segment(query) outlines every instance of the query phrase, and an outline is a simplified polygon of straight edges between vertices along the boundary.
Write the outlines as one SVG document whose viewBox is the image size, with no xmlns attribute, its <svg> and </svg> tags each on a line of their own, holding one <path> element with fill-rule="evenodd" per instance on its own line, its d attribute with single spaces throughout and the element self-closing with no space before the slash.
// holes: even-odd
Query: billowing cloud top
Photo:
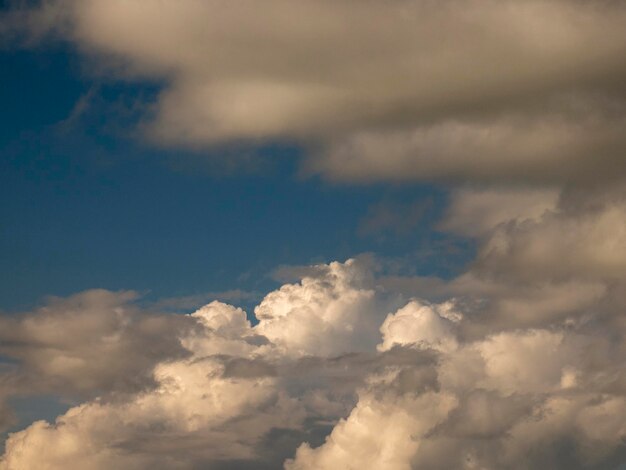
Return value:
<svg viewBox="0 0 626 470">
<path fill-rule="evenodd" d="M 471 271 L 444 286 L 456 296 L 442 304 L 394 296 L 368 271 L 367 264 L 351 261 L 318 266 L 300 281 L 269 293 L 256 309 L 260 322 L 252 327 L 243 310 L 215 301 L 189 315 L 150 315 L 132 306 L 133 295 L 96 290 L 52 302 L 49 306 L 13 319 L 11 327 L 2 329 L 1 353 L 22 360 L 5 378 L 19 394 L 35 383 L 39 391 L 87 398 L 51 423 L 39 421 L 8 438 L 0 469 L 280 468 L 294 469 L 525 468 L 604 468 L 624 459 L 626 432 L 626 386 L 623 312 L 610 309 L 624 295 L 607 287 L 600 278 L 572 274 L 586 298 L 570 302 L 572 279 L 537 288 L 533 282 L 515 282 L 513 290 L 506 279 L 470 283 Z M 501 321 L 504 308 L 507 317 L 519 320 L 517 326 Z M 529 309 L 533 316 L 532 325 L 522 326 Z"/>
</svg>

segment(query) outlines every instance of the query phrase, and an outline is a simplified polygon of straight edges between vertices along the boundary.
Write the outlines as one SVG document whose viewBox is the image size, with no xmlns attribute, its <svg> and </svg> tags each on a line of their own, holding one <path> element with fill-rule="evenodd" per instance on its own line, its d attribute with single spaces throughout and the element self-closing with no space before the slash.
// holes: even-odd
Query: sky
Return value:
<svg viewBox="0 0 626 470">
<path fill-rule="evenodd" d="M 298 175 L 297 163 L 302 150 L 291 144 L 271 143 L 241 152 L 255 152 L 252 163 L 244 163 L 243 173 L 220 166 L 220 160 L 239 150 L 162 150 L 139 139 L 122 129 L 108 130 L 118 125 L 119 106 L 141 94 L 155 95 L 153 85 L 107 83 L 80 70 L 79 57 L 66 44 L 47 47 L 3 51 L 4 114 L 7 124 L 3 129 L 2 282 L 2 308 L 10 311 L 30 308 L 46 295 L 65 295 L 96 286 L 111 289 L 133 288 L 157 297 L 197 295 L 210 291 L 241 289 L 254 290 L 280 264 L 300 264 L 350 258 L 355 252 L 380 251 L 401 256 L 441 237 L 421 228 L 422 219 L 433 219 L 446 196 L 440 189 L 426 185 L 363 186 L 345 187 Z M 383 215 L 398 204 L 409 218 L 399 230 Z M 430 263 L 429 271 L 442 270 Z"/>
<path fill-rule="evenodd" d="M 625 1 L 514 0 L 297 0 L 50 0 L 1 2 L 0 23 L 0 436 L 0 470 L 49 469 L 447 469 L 617 469 L 626 467 L 626 43 Z"/>
<path fill-rule="evenodd" d="M 2 53 L 4 120 L 2 135 L 3 170 L 2 239 L 2 310 L 17 311 L 34 307 L 44 296 L 68 294 L 95 286 L 114 290 L 132 288 L 152 298 L 198 295 L 218 291 L 267 289 L 271 285 L 270 272 L 281 265 L 347 259 L 356 253 L 377 252 L 396 257 L 445 243 L 443 234 L 434 233 L 423 225 L 432 225 L 446 198 L 445 192 L 431 185 L 339 185 L 300 175 L 296 163 L 304 151 L 294 144 L 276 141 L 256 146 L 208 150 L 163 149 L 134 137 L 133 132 L 117 128 L 122 119 L 136 127 L 138 118 L 128 116 L 127 103 L 142 95 L 153 101 L 156 91 L 154 84 L 119 83 L 105 77 L 95 77 L 81 67 L 79 54 L 60 40 L 47 47 L 3 49 Z M 446 273 L 464 260 L 460 253 L 446 265 L 429 262 L 420 271 Z M 398 205 L 408 218 L 396 227 L 394 217 Z M 239 158 L 242 153 L 250 160 L 233 167 L 223 161 Z M 466 241 L 447 239 L 452 247 L 466 251 Z"/>
</svg>

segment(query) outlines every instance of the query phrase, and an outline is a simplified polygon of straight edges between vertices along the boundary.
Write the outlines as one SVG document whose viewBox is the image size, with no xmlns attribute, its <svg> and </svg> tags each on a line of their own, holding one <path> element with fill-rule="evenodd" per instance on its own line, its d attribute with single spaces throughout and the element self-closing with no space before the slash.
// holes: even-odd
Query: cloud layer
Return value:
<svg viewBox="0 0 626 470">
<path fill-rule="evenodd" d="M 320 469 L 376 467 L 381 469 L 428 468 L 606 468 L 625 458 L 626 386 L 623 313 L 610 310 L 616 296 L 599 277 L 586 302 L 559 303 L 560 296 L 574 295 L 562 283 L 521 304 L 519 288 L 506 292 L 506 281 L 472 284 L 465 278 L 480 275 L 472 271 L 444 286 L 456 296 L 441 304 L 390 293 L 362 262 L 351 261 L 315 266 L 299 283 L 287 284 L 266 296 L 255 310 L 260 322 L 252 327 L 242 310 L 216 301 L 189 315 L 150 315 L 133 307 L 131 294 L 93 291 L 56 301 L 36 312 L 12 319 L 17 327 L 5 330 L 2 344 L 13 344 L 2 352 L 21 360 L 18 370 L 23 379 L 66 395 L 91 391 L 91 397 L 51 422 L 38 421 L 8 438 L 0 469 L 39 468 L 43 469 L 250 468 Z M 484 305 L 494 301 L 502 315 L 524 320 L 519 311 L 502 313 L 502 304 L 531 309 L 535 320 L 525 328 L 504 322 Z M 70 328 L 92 346 L 83 348 L 54 340 Z M 147 353 L 142 342 L 147 332 L 160 334 Z M 144 377 L 142 387 L 115 378 Z M 135 348 L 132 352 L 125 349 L 125 337 Z M 43 345 L 47 346 L 45 357 L 38 355 Z M 99 377 L 108 387 L 88 378 Z"/>
<path fill-rule="evenodd" d="M 89 70 L 118 78 L 151 79 L 163 84 L 163 89 L 146 116 L 145 128 L 150 138 L 167 145 L 204 146 L 236 141 L 296 140 L 312 148 L 306 168 L 335 179 L 364 181 L 429 179 L 495 181 L 503 179 L 540 183 L 589 182 L 623 177 L 626 67 L 623 58 L 626 53 L 626 5 L 620 1 L 583 2 L 576 0 L 450 0 L 336 1 L 238 0 L 234 2 L 189 0 L 169 1 L 147 0 L 54 0 L 32 10 L 19 10 L 5 17 L 3 29 L 26 29 L 33 38 L 51 32 L 70 41 L 91 59 Z"/>
</svg>

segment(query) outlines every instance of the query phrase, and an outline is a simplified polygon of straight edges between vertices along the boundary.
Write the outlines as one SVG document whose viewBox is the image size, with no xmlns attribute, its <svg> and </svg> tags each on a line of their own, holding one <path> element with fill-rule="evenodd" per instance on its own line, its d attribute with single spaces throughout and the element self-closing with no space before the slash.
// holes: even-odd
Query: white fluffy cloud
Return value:
<svg viewBox="0 0 626 470">
<path fill-rule="evenodd" d="M 412 457 L 419 451 L 421 439 L 438 424 L 442 423 L 456 404 L 455 396 L 432 392 L 427 392 L 416 396 L 409 394 L 399 397 L 381 398 L 364 395 L 348 418 L 337 425 L 323 446 L 314 450 L 305 444 L 298 449 L 295 460 L 287 462 L 285 469 L 290 470 L 318 469 L 327 470 L 339 468 L 354 470 L 364 468 L 375 468 L 383 470 L 410 470 Z"/>
<path fill-rule="evenodd" d="M 381 312 L 385 307 L 381 299 L 376 297 L 369 278 L 355 260 L 349 260 L 345 264 L 334 262 L 317 270 L 316 277 L 304 277 L 299 284 L 287 284 L 267 295 L 255 310 L 255 314 L 260 321 L 256 330 L 277 345 L 282 346 L 287 354 L 332 355 L 373 350 L 379 339 L 378 329 L 381 321 Z"/>
<path fill-rule="evenodd" d="M 304 414 L 297 403 L 276 386 L 276 378 L 262 373 L 248 377 L 226 377 L 222 355 L 249 356 L 259 348 L 248 342 L 254 335 L 243 311 L 219 302 L 215 302 L 184 318 L 197 326 L 182 332 L 170 331 L 168 339 L 179 340 L 191 356 L 184 359 L 166 358 L 151 369 L 155 387 L 121 397 L 99 398 L 70 409 L 53 424 L 38 421 L 21 433 L 13 434 L 6 443 L 7 450 L 0 467 L 4 469 L 29 468 L 55 469 L 60 468 L 190 468 L 196 461 L 245 460 L 253 457 L 258 439 L 275 427 L 288 429 L 300 424 Z"/>
<path fill-rule="evenodd" d="M 65 299 L 59 299 L 33 313 L 4 320 L 13 327 L 3 331 L 3 351 L 20 361 L 25 380 L 40 387 L 39 394 L 50 390 L 62 394 L 108 392 L 71 409 L 53 424 L 38 422 L 9 438 L 0 468 L 188 468 L 196 465 L 227 466 L 238 461 L 271 466 L 287 456 L 282 440 L 316 432 L 317 423 L 345 412 L 353 403 L 354 383 L 359 383 L 366 367 L 356 365 L 353 379 L 343 372 L 345 365 L 326 364 L 327 357 L 376 349 L 383 299 L 365 286 L 371 282 L 371 276 L 357 260 L 318 266 L 298 284 L 289 284 L 267 295 L 256 310 L 260 323 L 252 328 L 243 310 L 215 301 L 189 315 L 150 316 L 132 305 L 135 294 L 91 291 Z M 308 377 L 302 377 L 299 360 L 309 365 Z M 130 387 L 124 380 L 142 382 L 142 387 Z M 46 388 L 46 381 L 59 380 Z M 310 362 L 321 356 L 319 365 Z M 148 332 L 159 336 L 144 338 Z"/>
<path fill-rule="evenodd" d="M 249 459 L 254 456 L 254 448 L 258 439 L 273 428 L 291 428 L 299 424 L 303 417 L 301 410 L 278 390 L 272 378 L 231 379 L 222 377 L 223 366 L 209 358 L 161 364 L 155 370 L 155 379 L 159 385 L 152 391 L 136 395 L 122 402 L 102 402 L 97 400 L 72 408 L 52 425 L 44 422 L 36 422 L 23 432 L 11 435 L 6 444 L 6 454 L 0 466 L 7 469 L 34 468 L 50 469 L 165 468 L 189 468 L 196 461 L 211 461 Z"/>
<path fill-rule="evenodd" d="M 412 345 L 423 348 L 430 348 L 445 351 L 456 350 L 457 344 L 454 332 L 454 323 L 460 321 L 461 315 L 453 310 L 454 305 L 450 303 L 432 306 L 422 304 L 416 301 L 412 301 L 393 314 L 389 314 L 381 326 L 383 341 L 377 348 L 382 351 L 388 350 L 397 345 Z"/>
<path fill-rule="evenodd" d="M 287 462 L 286 468 L 292 470 L 337 468 L 356 469 L 370 466 L 389 469 L 431 468 L 435 469 L 456 468 L 608 468 L 624 460 L 624 406 L 626 402 L 622 367 L 614 368 L 623 356 L 623 344 L 610 346 L 605 337 L 582 335 L 560 328 L 505 332 L 490 335 L 481 340 L 462 343 L 456 349 L 442 353 L 436 367 L 437 380 L 433 385 L 415 364 L 390 366 L 384 373 L 373 374 L 366 387 L 361 389 L 358 403 L 350 415 L 338 424 L 322 446 L 316 448 L 304 443 L 298 450 L 294 459 Z M 621 384 L 605 382 L 607 373 L 622 376 Z M 424 339 L 416 337 L 412 346 L 423 347 Z M 435 331 L 430 339 L 437 346 L 440 333 Z"/>
<path fill-rule="evenodd" d="M 216 301 L 189 315 L 174 315 L 167 330 L 158 330 L 160 340 L 179 346 L 143 365 L 141 370 L 150 372 L 150 382 L 142 388 L 130 388 L 121 380 L 57 418 L 54 423 L 39 421 L 9 436 L 0 466 L 4 470 L 24 469 L 267 468 L 284 467 L 289 470 L 375 467 L 388 470 L 419 468 L 605 468 L 625 459 L 626 384 L 624 326 L 615 328 L 615 311 L 603 310 L 611 290 L 598 290 L 590 300 L 591 312 L 549 303 L 535 313 L 542 318 L 539 326 L 513 328 L 475 308 L 485 296 L 493 295 L 501 303 L 518 292 L 483 284 L 481 290 L 467 284 L 459 300 L 436 303 L 413 299 L 392 307 L 402 296 L 392 296 L 377 283 L 366 264 L 351 260 L 345 263 L 335 262 L 310 268 L 300 282 L 286 285 L 267 295 L 256 309 L 260 322 L 253 327 L 242 310 Z M 15 318 L 16 336 L 26 337 L 24 330 L 41 339 L 57 338 L 68 314 L 73 320 L 69 326 L 93 332 L 90 342 L 111 328 L 103 304 L 119 315 L 134 309 L 131 295 L 96 291 L 57 301 L 35 313 Z M 52 353 L 50 362 L 35 356 L 39 345 L 28 343 L 5 351 L 22 361 L 18 368 L 38 371 L 43 378 L 60 373 Z M 98 364 L 80 369 L 80 374 L 136 374 L 114 361 L 119 351 L 99 348 L 98 353 L 111 370 Z M 91 352 L 68 344 L 62 354 L 89 359 Z M 143 328 L 122 331 L 141 342 Z M 132 316 L 141 324 L 151 317 L 137 310 Z M 70 393 L 77 387 L 69 372 L 64 372 Z M 130 364 L 140 351 L 127 352 Z M 449 289 L 460 289 L 461 281 L 453 281 Z M 568 317 L 552 312 L 566 307 Z M 563 296 L 558 290 L 544 296 Z"/>
</svg>

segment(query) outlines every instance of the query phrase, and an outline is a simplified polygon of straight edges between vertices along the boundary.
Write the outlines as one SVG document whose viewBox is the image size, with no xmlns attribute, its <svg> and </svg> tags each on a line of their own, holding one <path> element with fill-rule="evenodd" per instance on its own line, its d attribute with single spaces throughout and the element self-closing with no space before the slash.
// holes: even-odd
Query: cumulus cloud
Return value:
<svg viewBox="0 0 626 470">
<path fill-rule="evenodd" d="M 401 397 L 375 398 L 366 395 L 360 398 L 359 402 L 348 418 L 337 425 L 323 446 L 313 450 L 306 444 L 298 449 L 295 460 L 287 462 L 285 468 L 289 470 L 343 468 L 347 469 L 370 468 L 379 468 L 383 470 L 397 470 L 410 469 L 411 458 L 419 450 L 421 438 L 443 421 L 456 404 L 454 396 L 430 392 L 415 396 L 409 394 Z"/>
<path fill-rule="evenodd" d="M 318 268 L 318 275 L 314 277 L 304 277 L 299 284 L 287 284 L 267 295 L 255 309 L 255 314 L 260 322 L 256 329 L 273 342 L 292 354 L 325 355 L 331 356 L 345 353 L 372 350 L 377 342 L 381 311 L 385 309 L 382 299 L 376 297 L 371 285 L 370 276 L 360 268 L 355 260 L 350 260 L 344 264 L 336 262 Z"/>
<path fill-rule="evenodd" d="M 132 302 L 138 295 L 132 291 L 113 292 L 102 290 L 91 290 L 66 298 L 53 298 L 44 306 L 33 312 L 21 315 L 0 317 L 0 354 L 21 362 L 20 375 L 38 378 L 35 383 L 24 378 L 29 384 L 43 389 L 38 392 L 54 391 L 58 389 L 87 395 L 104 391 L 142 388 L 150 385 L 153 366 L 162 360 L 185 355 L 186 351 L 170 333 L 184 327 L 177 317 L 150 315 L 139 310 Z"/>
<path fill-rule="evenodd" d="M 562 306 L 557 299 L 565 293 L 546 291 L 543 309 L 530 306 L 538 320 L 530 327 L 495 321 L 475 306 L 491 295 L 502 308 L 508 297 L 522 294 L 496 285 L 482 285 L 482 290 L 455 279 L 448 287 L 457 299 L 439 304 L 393 294 L 375 278 L 368 264 L 350 260 L 311 267 L 299 282 L 285 285 L 267 295 L 255 310 L 260 322 L 253 327 L 241 309 L 215 301 L 188 315 L 174 315 L 166 330 L 158 330 L 161 344 L 177 344 L 136 369 L 117 364 L 117 348 L 101 349 L 93 335 L 90 340 L 108 367 L 80 368 L 81 374 L 138 374 L 137 369 L 150 376 L 150 386 L 134 388 L 119 380 L 51 422 L 39 421 L 9 436 L 0 469 L 119 468 L 253 468 L 320 469 L 377 467 L 382 469 L 439 468 L 606 468 L 626 458 L 626 388 L 624 328 L 610 319 L 618 313 L 603 309 L 610 290 L 595 290 L 586 302 L 594 309 L 581 311 L 578 305 Z M 59 337 L 63 327 L 106 332 L 111 329 L 104 303 L 117 319 L 135 308 L 132 294 L 95 291 L 56 301 L 38 311 L 14 320 L 41 341 Z M 49 348 L 49 362 L 35 355 L 41 344 L 20 344 L 18 369 L 36 370 L 44 377 L 62 373 L 70 388 L 77 387 L 67 369 L 57 367 L 56 354 L 87 360 L 93 352 L 75 346 Z M 143 328 L 131 328 L 117 334 L 142 341 Z M 128 362 L 134 364 L 141 350 L 125 351 Z M 137 310 L 135 322 L 147 321 L 148 314 Z M 69 315 L 72 320 L 70 327 L 60 320 Z M 565 308 L 569 315 L 554 314 Z"/>
<path fill-rule="evenodd" d="M 90 291 L 65 299 L 53 299 L 48 305 L 32 313 L 6 319 L 1 345 L 5 353 L 18 360 L 22 380 L 46 392 L 46 384 L 58 394 L 90 393 L 91 399 L 69 410 L 53 423 L 38 422 L 9 438 L 0 468 L 189 468 L 195 465 L 228 466 L 237 463 L 274 468 L 304 439 L 326 430 L 328 421 L 348 412 L 354 402 L 354 387 L 362 381 L 373 358 L 336 359 L 337 354 L 375 351 L 382 309 L 374 308 L 385 302 L 366 286 L 372 279 L 362 263 L 351 261 L 318 266 L 297 284 L 289 284 L 267 295 L 256 309 L 260 322 L 253 328 L 241 309 L 215 301 L 188 315 L 151 315 L 132 304 L 137 295 L 131 292 Z M 352 375 L 345 373 L 346 367 L 354 367 Z"/>
<path fill-rule="evenodd" d="M 6 444 L 6 452 L 0 466 L 7 469 L 20 468 L 188 468 L 198 461 L 247 460 L 253 455 L 258 439 L 274 428 L 289 429 L 302 420 L 303 416 L 296 403 L 276 386 L 276 379 L 270 375 L 226 377 L 223 355 L 247 357 L 261 346 L 255 345 L 253 331 L 242 310 L 216 301 L 192 314 L 180 317 L 194 326 L 187 329 L 163 331 L 157 341 L 170 340 L 187 352 L 187 357 L 165 356 L 150 369 L 153 387 L 116 397 L 110 394 L 92 400 L 71 409 L 54 423 L 36 422 L 24 431 L 10 436 Z M 137 352 L 126 357 L 131 363 Z M 132 372 L 122 371 L 132 377 Z"/>
<path fill-rule="evenodd" d="M 107 402 L 93 401 L 74 408 L 58 418 L 54 425 L 43 422 L 36 422 L 24 431 L 11 435 L 6 444 L 7 450 L 1 465 L 5 468 L 77 468 L 188 468 L 203 460 L 211 461 L 249 459 L 260 436 L 275 428 L 290 429 L 303 418 L 298 408 L 275 387 L 275 380 L 270 377 L 228 379 L 221 376 L 223 368 L 218 362 L 207 359 L 190 362 L 176 362 L 160 365 L 154 372 L 159 385 L 153 392 L 137 395 L 124 402 Z"/>
<path fill-rule="evenodd" d="M 458 346 L 453 330 L 454 323 L 460 321 L 462 315 L 454 311 L 452 302 L 435 306 L 425 305 L 413 300 L 393 314 L 389 314 L 381 326 L 381 331 L 384 342 L 377 347 L 382 351 L 388 350 L 397 345 L 413 345 L 423 348 L 430 348 L 445 351 L 453 350 Z"/>
<path fill-rule="evenodd" d="M 528 189 L 461 189 L 452 192 L 451 203 L 439 228 L 475 238 L 478 242 L 477 254 L 466 272 L 450 280 L 427 277 L 388 276 L 378 281 L 388 289 L 439 301 L 453 297 L 473 312 L 474 321 L 464 327 L 465 334 L 480 334 L 501 328 L 540 327 L 555 321 L 577 321 L 607 311 L 614 322 L 618 318 L 614 314 L 623 310 L 626 266 L 623 255 L 626 251 L 625 228 L 626 216 L 623 190 L 614 186 L 597 191 L 576 188 L 563 191 Z"/>
<path fill-rule="evenodd" d="M 347 418 L 340 421 L 323 445 L 316 448 L 304 443 L 298 450 L 294 459 L 285 463 L 288 469 L 340 468 L 355 469 L 370 466 L 392 469 L 429 468 L 608 468 L 624 459 L 624 432 L 621 410 L 625 402 L 623 383 L 617 388 L 598 378 L 612 367 L 614 356 L 624 346 L 607 344 L 606 338 L 569 331 L 560 328 L 504 332 L 486 336 L 481 340 L 465 342 L 441 355 L 436 369 L 437 381 L 433 384 L 412 365 L 390 367 L 386 372 L 372 375 L 366 387 L 361 388 L 358 404 Z M 412 347 L 424 347 L 423 338 L 416 337 Z M 620 417 L 611 416 L 607 409 L 615 410 Z M 592 350 L 595 358 L 584 359 Z M 596 424 L 600 428 L 597 433 L 591 430 Z M 400 336 L 404 342 L 407 337 L 402 331 Z M 438 340 L 437 331 L 431 339 Z"/>
<path fill-rule="evenodd" d="M 145 121 L 149 136 L 165 144 L 201 146 L 232 141 L 296 140 L 312 147 L 307 168 L 337 179 L 356 180 L 459 179 L 464 181 L 508 179 L 544 183 L 623 178 L 625 69 L 622 58 L 626 52 L 626 9 L 623 2 L 562 0 L 495 1 L 491 0 L 397 0 L 382 2 L 272 0 L 261 3 L 250 0 L 232 2 L 188 0 L 178 1 L 54 0 L 30 10 L 15 10 L 2 21 L 40 37 L 50 31 L 68 40 L 93 60 L 97 72 L 119 77 L 157 80 L 165 85 Z"/>
</svg>

